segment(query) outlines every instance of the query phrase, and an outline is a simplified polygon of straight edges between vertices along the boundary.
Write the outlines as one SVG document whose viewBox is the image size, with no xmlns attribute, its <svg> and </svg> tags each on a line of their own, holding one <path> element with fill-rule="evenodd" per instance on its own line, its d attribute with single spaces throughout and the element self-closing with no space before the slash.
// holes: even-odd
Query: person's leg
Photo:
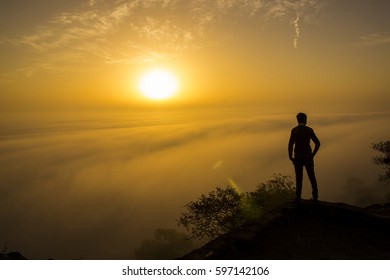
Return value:
<svg viewBox="0 0 390 280">
<path fill-rule="evenodd" d="M 305 164 L 305 168 L 308 175 L 309 179 L 311 183 L 312 191 L 312 197 L 314 201 L 317 201 L 318 199 L 318 188 L 314 170 L 314 162 L 312 158 L 310 158 Z"/>
<path fill-rule="evenodd" d="M 299 160 L 295 160 L 294 165 L 295 172 L 296 178 L 296 201 L 299 202 L 301 198 L 302 187 L 303 175 L 303 162 Z"/>
</svg>

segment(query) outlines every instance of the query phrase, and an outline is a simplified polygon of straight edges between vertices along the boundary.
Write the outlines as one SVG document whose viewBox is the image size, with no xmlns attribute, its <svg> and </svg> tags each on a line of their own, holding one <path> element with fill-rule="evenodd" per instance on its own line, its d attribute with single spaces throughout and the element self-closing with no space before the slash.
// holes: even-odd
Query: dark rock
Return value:
<svg viewBox="0 0 390 280">
<path fill-rule="evenodd" d="M 390 259 L 390 220 L 386 206 L 377 206 L 365 209 L 341 203 L 317 202 L 302 200 L 300 204 L 287 203 L 268 213 L 258 220 L 247 223 L 238 228 L 211 241 L 202 247 L 186 255 L 181 259 L 277 259 L 281 260 L 292 259 Z"/>
<path fill-rule="evenodd" d="M 26 260 L 28 259 L 23 256 L 23 255 L 18 252 L 9 252 L 11 253 L 1 254 L 0 255 L 0 260 Z"/>
</svg>

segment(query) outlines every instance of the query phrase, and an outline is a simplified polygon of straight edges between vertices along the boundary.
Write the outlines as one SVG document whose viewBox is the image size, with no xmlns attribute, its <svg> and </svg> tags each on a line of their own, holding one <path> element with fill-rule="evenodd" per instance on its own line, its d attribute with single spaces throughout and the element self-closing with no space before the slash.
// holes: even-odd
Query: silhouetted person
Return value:
<svg viewBox="0 0 390 280">
<path fill-rule="evenodd" d="M 288 145 L 288 152 L 290 160 L 293 162 L 295 170 L 296 178 L 296 202 L 299 203 L 301 198 L 302 189 L 303 173 L 303 167 L 305 167 L 307 173 L 312 187 L 312 196 L 314 201 L 318 201 L 318 190 L 317 183 L 314 170 L 314 157 L 318 151 L 320 146 L 320 142 L 315 134 L 313 129 L 307 126 L 306 127 L 307 119 L 306 114 L 302 113 L 298 113 L 296 117 L 297 117 L 298 125 L 291 130 L 291 134 Z M 311 139 L 315 145 L 313 152 L 310 145 Z M 294 156 L 292 155 L 294 150 Z"/>
</svg>

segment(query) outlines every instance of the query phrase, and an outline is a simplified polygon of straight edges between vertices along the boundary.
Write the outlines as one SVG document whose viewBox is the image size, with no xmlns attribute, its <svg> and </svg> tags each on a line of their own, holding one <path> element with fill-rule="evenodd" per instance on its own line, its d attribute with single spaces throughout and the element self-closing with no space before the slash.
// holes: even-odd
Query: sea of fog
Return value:
<svg viewBox="0 0 390 280">
<path fill-rule="evenodd" d="M 0 122 L 0 246 L 7 244 L 7 251 L 19 251 L 30 259 L 129 259 L 133 257 L 133 250 L 146 238 L 152 237 L 153 231 L 158 228 L 176 228 L 176 222 L 183 205 L 201 195 L 234 182 L 240 191 L 250 191 L 276 173 L 294 176 L 293 168 L 287 156 L 287 144 L 291 128 L 296 125 L 295 114 L 272 114 L 255 110 L 217 109 L 176 111 L 162 109 L 121 113 L 87 113 L 2 115 Z M 372 163 L 372 157 L 377 154 L 371 149 L 371 143 L 390 139 L 389 125 L 390 113 L 354 114 L 313 114 L 309 113 L 308 125 L 314 129 L 322 144 L 315 161 L 320 196 L 320 200 L 349 203 L 364 206 L 376 202 L 383 203 L 389 199 L 390 188 L 377 180 L 382 169 Z M 303 196 L 309 198 L 311 192 L 309 182 L 305 176 Z"/>
</svg>

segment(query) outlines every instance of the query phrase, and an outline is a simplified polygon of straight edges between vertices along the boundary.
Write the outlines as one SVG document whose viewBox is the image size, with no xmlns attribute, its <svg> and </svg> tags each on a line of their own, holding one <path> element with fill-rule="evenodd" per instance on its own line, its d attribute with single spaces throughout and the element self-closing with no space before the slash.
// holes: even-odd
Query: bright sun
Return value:
<svg viewBox="0 0 390 280">
<path fill-rule="evenodd" d="M 152 99 L 159 100 L 170 98 L 172 96 L 177 92 L 178 88 L 178 82 L 175 76 L 171 72 L 161 69 L 153 70 L 146 73 L 142 76 L 139 82 L 139 88 L 143 95 L 147 97 Z"/>
</svg>

